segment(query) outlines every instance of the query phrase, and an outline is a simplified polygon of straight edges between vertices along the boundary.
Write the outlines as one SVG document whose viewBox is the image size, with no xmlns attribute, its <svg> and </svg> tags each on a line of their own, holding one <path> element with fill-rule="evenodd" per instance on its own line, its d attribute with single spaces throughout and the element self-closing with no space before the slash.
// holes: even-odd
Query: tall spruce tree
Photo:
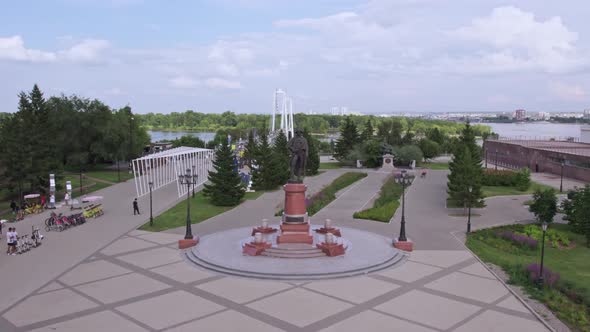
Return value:
<svg viewBox="0 0 590 332">
<path fill-rule="evenodd" d="M 449 165 L 450 174 L 448 176 L 448 191 L 449 197 L 452 201 L 465 207 L 471 204 L 471 206 L 483 206 L 483 195 L 481 189 L 482 169 L 479 163 L 475 164 L 470 151 L 467 147 L 464 147 L 462 153 L 455 154 Z M 469 192 L 469 187 L 471 187 L 471 192 Z"/>
<path fill-rule="evenodd" d="M 308 146 L 308 157 L 306 163 L 306 175 L 310 176 L 311 175 L 317 175 L 320 164 L 320 160 L 318 148 L 319 146 L 319 141 L 312 137 L 307 127 L 303 132 L 303 137 L 307 140 Z"/>
<path fill-rule="evenodd" d="M 365 126 L 360 136 L 361 140 L 364 142 L 366 142 L 372 139 L 374 134 L 374 129 L 372 125 L 371 119 L 369 118 L 365 124 Z"/>
<path fill-rule="evenodd" d="M 358 144 L 359 136 L 357 131 L 357 127 L 350 116 L 347 116 L 340 132 L 340 136 L 336 143 L 336 151 L 335 155 L 338 160 L 344 160 L 353 149 L 356 144 Z"/>
<path fill-rule="evenodd" d="M 272 149 L 269 143 L 266 129 L 263 129 L 259 137 L 256 149 L 255 165 L 253 165 L 252 176 L 253 188 L 256 190 L 264 190 L 273 189 L 277 186 L 273 182 L 272 153 Z"/>
<path fill-rule="evenodd" d="M 272 149 L 271 167 L 273 170 L 272 174 L 273 178 L 272 183 L 276 186 L 286 184 L 289 179 L 290 173 L 290 153 L 288 147 L 288 143 L 287 138 L 284 132 L 281 129 L 276 137 L 275 137 Z"/>
<path fill-rule="evenodd" d="M 208 178 L 210 184 L 205 184 L 203 190 L 204 195 L 209 198 L 210 202 L 214 205 L 221 206 L 234 206 L 239 204 L 245 193 L 245 189 L 238 173 L 234 167 L 234 155 L 226 140 L 221 145 L 215 152 L 215 159 L 213 162 L 213 171 L 210 171 Z"/>
<path fill-rule="evenodd" d="M 248 137 L 244 153 L 244 157 L 246 161 L 246 163 L 250 168 L 252 167 L 252 163 L 256 158 L 256 142 L 253 129 L 248 132 Z"/>
</svg>

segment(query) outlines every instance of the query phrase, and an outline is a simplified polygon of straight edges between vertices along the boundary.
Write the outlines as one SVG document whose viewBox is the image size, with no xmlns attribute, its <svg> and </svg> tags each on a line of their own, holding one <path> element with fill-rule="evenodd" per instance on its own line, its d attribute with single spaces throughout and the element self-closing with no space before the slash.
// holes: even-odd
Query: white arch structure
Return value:
<svg viewBox="0 0 590 332">
<path fill-rule="evenodd" d="M 149 182 L 153 183 L 152 191 L 176 181 L 179 198 L 187 193 L 187 186 L 179 183 L 179 175 L 185 174 L 187 169 L 194 170 L 197 175 L 197 187 L 207 181 L 209 171 L 212 169 L 212 163 L 214 156 L 214 151 L 209 149 L 186 147 L 175 148 L 155 153 L 133 160 L 132 165 L 137 195 L 138 198 L 149 193 Z"/>
<path fill-rule="evenodd" d="M 287 137 L 294 137 L 293 105 L 293 100 L 287 95 L 285 91 L 281 89 L 276 89 L 273 98 L 273 106 L 272 119 L 271 132 L 275 134 L 276 128 L 276 121 L 275 119 L 277 114 L 281 116 L 280 121 L 281 121 L 279 130 L 283 131 Z"/>
</svg>

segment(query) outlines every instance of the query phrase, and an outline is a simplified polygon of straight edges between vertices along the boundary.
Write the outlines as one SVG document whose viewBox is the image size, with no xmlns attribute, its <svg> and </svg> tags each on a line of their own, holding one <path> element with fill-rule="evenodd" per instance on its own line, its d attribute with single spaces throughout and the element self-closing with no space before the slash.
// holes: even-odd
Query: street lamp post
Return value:
<svg viewBox="0 0 590 332">
<path fill-rule="evenodd" d="M 134 119 L 134 117 L 132 116 L 130 117 L 129 128 L 129 161 L 131 161 L 132 157 L 133 137 L 132 134 L 132 123 Z"/>
<path fill-rule="evenodd" d="M 413 180 L 413 176 L 408 176 L 405 170 L 401 171 L 401 175 L 395 178 L 395 182 L 402 185 L 402 209 L 401 224 L 400 233 L 398 241 L 403 242 L 407 241 L 406 233 L 405 228 L 405 192 L 406 186 L 409 186 Z"/>
<path fill-rule="evenodd" d="M 196 180 L 194 184 L 193 182 L 192 189 L 192 198 L 196 197 L 195 196 L 195 186 Z M 196 174 L 196 166 L 192 166 L 192 173 L 196 176 L 197 172 Z"/>
<path fill-rule="evenodd" d="M 472 201 L 471 203 L 472 197 L 472 190 L 473 190 L 472 186 L 469 186 L 468 189 L 469 194 L 468 197 L 468 216 L 467 229 L 467 233 L 470 233 L 471 231 L 471 209 Z"/>
<path fill-rule="evenodd" d="M 152 202 L 152 198 L 153 182 L 149 182 L 149 186 L 150 200 L 150 227 L 154 226 L 153 225 L 153 215 Z"/>
<path fill-rule="evenodd" d="M 539 287 L 542 287 L 544 282 L 544 256 L 545 240 L 546 232 L 548 227 L 548 223 L 544 222 L 542 224 L 543 235 L 542 238 L 542 244 L 541 261 L 540 268 L 539 277 L 538 281 Z"/>
<path fill-rule="evenodd" d="M 488 167 L 488 150 L 486 147 L 485 152 L 485 169 L 489 168 Z"/>
<path fill-rule="evenodd" d="M 182 185 L 187 185 L 187 210 L 186 227 L 186 231 L 184 239 L 188 240 L 192 240 L 193 238 L 191 226 L 190 211 L 190 189 L 191 185 L 194 185 L 197 181 L 197 175 L 191 173 L 191 169 L 187 168 L 185 175 L 179 175 L 179 180 Z"/>
<path fill-rule="evenodd" d="M 495 170 L 499 169 L 498 168 L 498 149 L 496 149 L 495 152 Z"/>
<path fill-rule="evenodd" d="M 560 186 L 560 192 L 563 192 L 563 172 L 565 164 L 565 162 L 563 159 L 560 164 L 561 165 Z"/>
</svg>

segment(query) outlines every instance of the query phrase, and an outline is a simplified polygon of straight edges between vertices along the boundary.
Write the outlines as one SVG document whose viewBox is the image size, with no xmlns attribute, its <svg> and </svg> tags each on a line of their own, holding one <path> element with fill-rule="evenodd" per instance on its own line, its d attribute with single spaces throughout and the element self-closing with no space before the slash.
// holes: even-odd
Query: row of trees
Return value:
<svg viewBox="0 0 590 332">
<path fill-rule="evenodd" d="M 424 158 L 434 158 L 446 150 L 451 150 L 451 144 L 455 144 L 458 138 L 452 139 L 443 133 L 436 127 L 428 129 L 424 134 L 418 135 L 410 128 L 404 130 L 401 121 L 394 119 L 387 119 L 380 122 L 375 130 L 372 119 L 367 119 L 361 131 L 351 117 L 347 117 L 341 128 L 340 137 L 337 141 L 334 154 L 338 160 L 351 165 L 357 160 L 363 160 L 368 167 L 379 167 L 383 154 L 390 153 L 394 155 L 398 164 L 408 164 L 413 160 L 420 161 Z"/>
<path fill-rule="evenodd" d="M 221 113 L 202 113 L 189 110 L 183 113 L 175 112 L 169 114 L 149 113 L 137 116 L 148 129 L 173 130 L 185 130 L 216 131 L 220 129 L 231 129 L 245 137 L 252 128 L 262 131 L 269 119 L 269 114 L 239 114 L 229 111 Z M 428 130 L 436 128 L 446 135 L 455 135 L 460 132 L 462 124 L 439 120 L 411 119 L 401 117 L 387 118 L 366 115 L 364 116 L 353 116 L 347 117 L 361 128 L 369 119 L 378 131 L 383 130 L 392 132 L 392 141 L 387 143 L 394 146 L 400 144 L 396 139 L 396 133 L 411 132 L 415 135 L 425 135 Z M 342 116 L 332 115 L 310 115 L 299 113 L 294 115 L 294 120 L 300 128 L 306 128 L 313 133 L 325 133 L 338 131 L 344 120 Z M 480 136 L 490 132 L 489 126 L 474 126 L 475 133 Z"/>
<path fill-rule="evenodd" d="M 19 96 L 18 112 L 0 118 L 0 170 L 3 184 L 13 193 L 18 193 L 22 199 L 22 192 L 47 192 L 49 173 L 55 173 L 58 178 L 64 169 L 83 169 L 90 165 L 107 161 L 126 160 L 141 155 L 143 147 L 150 142 L 146 131 L 142 128 L 129 107 L 118 109 L 112 109 L 100 101 L 81 98 L 76 96 L 62 96 L 46 99 L 36 84 L 29 93 L 22 92 Z"/>
<path fill-rule="evenodd" d="M 286 135 L 281 130 L 271 143 L 266 130 L 263 130 L 261 136 L 255 137 L 252 130 L 249 135 L 244 157 L 251 170 L 253 185 L 254 190 L 271 190 L 288 182 L 290 174 L 290 154 Z M 204 193 L 214 205 L 227 206 L 233 206 L 239 204 L 244 195 L 244 185 L 235 167 L 234 155 L 227 141 L 223 139 L 216 149 L 216 157 L 213 165 L 215 170 L 209 173 L 209 183 L 204 186 Z M 318 173 L 319 163 L 318 142 L 310 136 L 308 131 L 304 130 L 304 136 L 308 141 L 308 160 L 306 166 L 306 175 L 314 175 Z"/>
</svg>

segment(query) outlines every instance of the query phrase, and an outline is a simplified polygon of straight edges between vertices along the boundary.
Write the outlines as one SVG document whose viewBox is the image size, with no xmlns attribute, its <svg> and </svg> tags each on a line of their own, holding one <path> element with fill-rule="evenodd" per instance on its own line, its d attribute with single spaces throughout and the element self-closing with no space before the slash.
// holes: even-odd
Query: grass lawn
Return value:
<svg viewBox="0 0 590 332">
<path fill-rule="evenodd" d="M 117 171 L 88 171 L 90 172 L 85 172 L 84 174 L 90 177 L 91 177 L 108 181 L 117 183 L 118 182 L 118 178 Z M 125 181 L 130 179 L 133 178 L 133 174 L 129 174 L 129 173 L 126 169 L 124 170 L 122 169 L 120 173 L 121 179 L 121 181 Z"/>
<path fill-rule="evenodd" d="M 139 229 L 147 231 L 152 231 L 156 232 L 179 227 L 186 225 L 186 215 L 187 205 L 186 200 L 182 200 L 180 203 L 158 216 L 154 218 L 154 226 L 150 228 L 149 222 L 141 226 Z M 210 203 L 208 199 L 201 192 L 195 194 L 194 198 L 190 197 L 191 211 L 191 220 L 194 225 L 200 222 L 232 209 L 235 207 L 233 206 L 228 207 L 216 206 Z M 245 193 L 244 200 L 255 200 L 267 191 L 255 191 L 257 192 Z"/>
<path fill-rule="evenodd" d="M 548 186 L 538 183 L 531 181 L 531 184 L 528 190 L 524 191 L 519 191 L 516 187 L 496 186 L 482 186 L 482 190 L 484 197 L 500 196 L 511 195 L 518 195 L 531 194 L 535 192 L 535 190 L 539 189 L 543 190 L 553 188 Z"/>
<path fill-rule="evenodd" d="M 396 183 L 394 177 L 389 177 L 382 186 L 380 191 L 380 195 L 375 201 L 372 208 L 353 213 L 353 217 L 359 219 L 365 219 L 383 222 L 389 222 L 400 205 L 400 199 L 402 192 L 402 186 Z"/>
<path fill-rule="evenodd" d="M 319 192 L 315 194 L 306 200 L 306 205 L 309 216 L 312 216 L 334 200 L 336 199 L 335 194 L 339 191 L 366 177 L 368 173 L 354 172 L 346 172 L 337 178 Z"/>
<path fill-rule="evenodd" d="M 68 174 L 64 176 L 64 191 L 65 189 L 65 182 L 69 180 L 72 184 L 72 188 L 74 189 L 72 193 L 73 197 L 79 197 L 81 193 L 77 190 L 80 188 L 80 179 L 79 175 L 73 174 Z M 102 189 L 109 187 L 110 185 L 105 183 L 97 182 L 90 179 L 82 179 L 82 183 L 85 187 L 89 184 L 94 183 L 91 187 L 86 187 L 84 190 L 84 194 L 86 194 Z M 64 193 L 59 191 L 56 195 L 56 200 L 60 200 L 63 199 Z"/>
<path fill-rule="evenodd" d="M 339 162 L 323 162 L 325 163 L 320 163 L 319 169 L 338 169 L 342 168 L 343 165 Z"/>
<path fill-rule="evenodd" d="M 180 203 L 158 216 L 154 218 L 153 227 L 149 227 L 149 222 L 138 228 L 141 230 L 156 232 L 179 227 L 186 225 L 187 201 L 183 199 Z M 196 224 L 200 222 L 232 209 L 234 208 L 233 206 L 225 207 L 212 205 L 206 197 L 200 192 L 195 194 L 194 198 L 190 197 L 191 211 L 191 218 L 192 224 Z"/>
<path fill-rule="evenodd" d="M 498 238 L 493 235 L 498 230 L 521 230 L 524 225 L 513 225 L 473 232 L 467 237 L 467 246 L 483 260 L 502 267 L 511 277 L 511 282 L 524 286 L 530 295 L 544 302 L 564 321 L 572 326 L 576 326 L 579 331 L 590 331 L 590 264 L 590 248 L 586 247 L 586 242 L 583 236 L 571 232 L 569 225 L 553 224 L 549 227 L 564 234 L 574 243 L 574 247 L 570 249 L 553 248 L 547 240 L 545 247 L 545 266 L 551 270 L 560 274 L 560 278 L 557 288 L 540 291 L 531 285 L 529 280 L 523 277 L 523 268 L 530 264 L 539 262 L 541 245 L 539 243 L 537 250 L 525 249 L 518 247 L 507 240 Z M 578 299 L 574 301 L 568 297 L 567 293 L 573 294 Z"/>
<path fill-rule="evenodd" d="M 420 163 L 419 166 L 422 167 L 429 169 L 436 170 L 448 170 L 449 168 L 449 167 L 448 163 Z"/>
</svg>

